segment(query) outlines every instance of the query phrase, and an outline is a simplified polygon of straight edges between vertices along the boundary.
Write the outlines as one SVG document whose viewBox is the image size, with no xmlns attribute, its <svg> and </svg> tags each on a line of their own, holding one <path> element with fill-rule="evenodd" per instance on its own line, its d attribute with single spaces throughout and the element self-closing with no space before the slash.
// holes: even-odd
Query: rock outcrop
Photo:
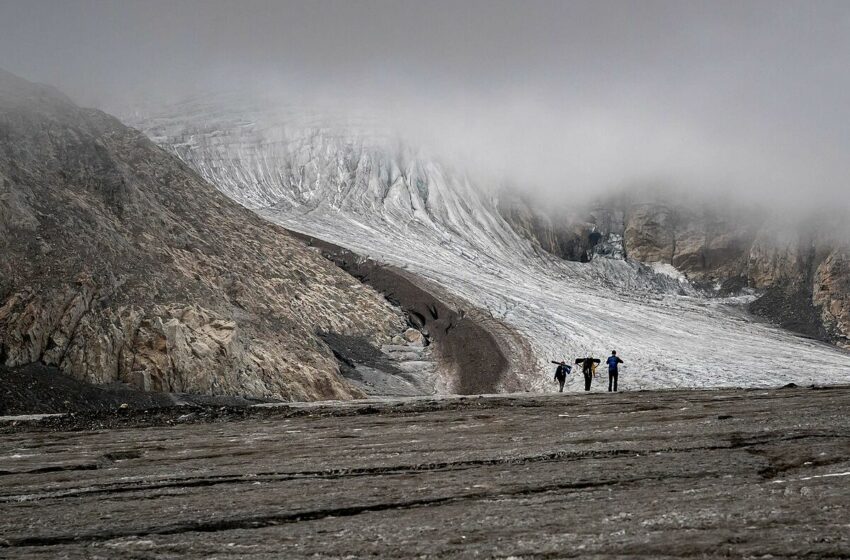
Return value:
<svg viewBox="0 0 850 560">
<path fill-rule="evenodd" d="M 592 225 L 583 221 L 577 217 L 565 220 L 560 215 L 550 215 L 537 209 L 530 203 L 520 197 L 502 193 L 497 202 L 497 210 L 515 231 L 524 237 L 536 241 L 543 250 L 566 260 L 584 262 L 589 262 L 593 250 L 599 240 Z"/>
<path fill-rule="evenodd" d="M 687 275 L 692 282 L 705 288 L 725 293 L 733 292 L 746 286 L 748 254 L 756 236 L 756 227 L 743 211 L 701 204 L 691 205 L 686 203 L 670 204 L 655 202 L 631 203 L 624 208 L 623 236 L 624 250 L 629 257 L 642 262 L 652 263 L 657 262 L 670 264 Z"/>
<path fill-rule="evenodd" d="M 820 311 L 820 319 L 829 336 L 845 347 L 850 348 L 850 249 L 845 247 L 833 251 L 819 264 L 814 273 L 812 299 L 814 304 Z"/>
<path fill-rule="evenodd" d="M 752 311 L 792 330 L 850 348 L 850 266 L 848 262 L 848 240 L 834 233 L 841 230 L 839 223 L 827 225 L 821 216 L 819 227 L 812 228 L 804 219 L 781 220 L 755 208 L 734 208 L 700 200 L 690 200 L 668 194 L 662 197 L 649 193 L 633 194 L 607 200 L 583 211 L 574 209 L 544 210 L 514 198 L 498 207 L 502 216 L 518 233 L 538 243 L 542 249 L 568 260 L 581 261 L 601 255 L 625 256 L 639 262 L 669 264 L 686 275 L 692 283 L 708 292 L 723 295 L 737 293 L 746 288 L 757 290 L 762 294 L 751 306 Z M 564 246 L 577 249 L 563 250 Z"/>
<path fill-rule="evenodd" d="M 399 309 L 284 231 L 230 200 L 176 158 L 154 145 L 143 135 L 100 111 L 79 108 L 57 91 L 0 72 L 0 361 L 9 367 L 38 362 L 59 367 L 65 374 L 94 383 L 122 381 L 143 389 L 291 399 L 348 398 L 361 394 L 340 377 L 333 354 L 316 333 L 329 332 L 366 337 L 379 346 L 405 330 L 406 322 Z"/>
</svg>

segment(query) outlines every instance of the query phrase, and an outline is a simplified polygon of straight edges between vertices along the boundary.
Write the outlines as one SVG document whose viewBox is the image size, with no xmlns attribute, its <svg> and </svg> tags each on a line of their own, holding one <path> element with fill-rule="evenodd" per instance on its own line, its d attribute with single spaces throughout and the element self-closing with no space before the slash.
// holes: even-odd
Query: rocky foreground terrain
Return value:
<svg viewBox="0 0 850 560">
<path fill-rule="evenodd" d="M 794 388 L 765 390 L 660 391 L 572 396 L 521 395 L 244 408 L 202 407 L 141 412 L 125 411 L 0 423 L 0 558 L 207 558 L 341 558 L 374 556 L 385 558 L 733 557 L 752 558 L 845 558 L 850 556 L 850 469 L 850 387 Z"/>
<path fill-rule="evenodd" d="M 182 392 L 302 400 L 363 396 L 363 392 L 341 378 L 333 352 L 321 337 L 322 333 L 355 338 L 375 348 L 399 336 L 408 326 L 402 311 L 287 233 L 230 200 L 178 160 L 156 146 L 143 135 L 100 111 L 79 108 L 57 91 L 0 72 L 0 364 L 14 368 L 34 363 L 54 367 L 71 377 L 93 383 L 120 382 L 145 391 Z"/>
</svg>

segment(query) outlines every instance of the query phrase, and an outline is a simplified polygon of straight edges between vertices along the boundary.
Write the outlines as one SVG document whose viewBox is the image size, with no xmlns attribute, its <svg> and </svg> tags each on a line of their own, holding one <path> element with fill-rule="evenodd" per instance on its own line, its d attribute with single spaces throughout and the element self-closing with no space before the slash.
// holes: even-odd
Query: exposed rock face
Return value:
<svg viewBox="0 0 850 560">
<path fill-rule="evenodd" d="M 543 250 L 567 260 L 585 262 L 590 260 L 592 250 L 599 240 L 592 225 L 584 223 L 580 220 L 563 220 L 563 216 L 551 215 L 536 210 L 532 205 L 518 197 L 503 195 L 498 202 L 498 211 L 517 233 L 529 239 L 536 241 Z"/>
<path fill-rule="evenodd" d="M 749 208 L 736 209 L 674 198 L 663 201 L 653 195 L 633 196 L 614 201 L 609 200 L 585 212 L 569 211 L 556 212 L 561 220 L 551 220 L 552 210 L 540 210 L 514 199 L 500 207 L 501 214 L 518 233 L 538 242 L 541 248 L 569 260 L 585 260 L 586 255 L 624 255 L 639 262 L 671 264 L 695 284 L 709 291 L 723 294 L 734 293 L 748 287 L 762 291 L 764 295 L 752 305 L 752 310 L 792 330 L 844 346 L 850 346 L 850 270 L 847 245 L 840 237 L 815 233 L 798 222 L 788 223 Z M 563 245 L 549 240 L 569 238 L 580 251 L 564 251 Z M 834 227 L 823 227 L 820 231 L 831 231 Z M 612 248 L 621 242 L 621 249 Z"/>
<path fill-rule="evenodd" d="M 850 250 L 845 247 L 832 251 L 820 264 L 815 271 L 813 285 L 813 302 L 820 310 L 820 318 L 828 334 L 842 346 L 850 348 Z"/>
<path fill-rule="evenodd" d="M 624 249 L 629 257 L 644 262 L 658 262 L 671 264 L 699 285 L 727 292 L 746 286 L 746 267 L 749 249 L 756 234 L 749 221 L 736 211 L 683 204 L 675 205 L 653 202 L 629 205 L 624 211 Z"/>
<path fill-rule="evenodd" d="M 77 378 L 97 383 L 119 380 L 144 389 L 293 399 L 350 398 L 360 394 L 340 377 L 333 354 L 315 333 L 319 331 L 364 336 L 379 346 L 404 330 L 407 325 L 400 310 L 287 233 L 226 198 L 178 160 L 105 113 L 78 108 L 58 92 L 0 72 L 0 361 L 9 367 L 41 361 Z"/>
<path fill-rule="evenodd" d="M 673 259 L 675 251 L 675 242 L 674 231 L 676 227 L 675 219 L 670 209 L 666 207 L 647 204 L 633 206 L 628 211 L 623 233 L 624 244 L 629 256 L 636 260 L 644 262 L 659 262 L 670 263 Z"/>
<path fill-rule="evenodd" d="M 695 283 L 707 286 L 734 284 L 738 288 L 746 284 L 746 272 L 749 249 L 755 237 L 755 228 L 735 213 L 684 204 L 671 204 L 654 201 L 648 202 L 625 198 L 621 201 L 607 200 L 586 209 L 541 210 L 539 205 L 513 197 L 504 197 L 498 207 L 502 217 L 521 235 L 537 242 L 542 249 L 568 260 L 586 261 L 595 256 L 627 257 L 641 262 L 671 264 L 683 272 Z"/>
</svg>

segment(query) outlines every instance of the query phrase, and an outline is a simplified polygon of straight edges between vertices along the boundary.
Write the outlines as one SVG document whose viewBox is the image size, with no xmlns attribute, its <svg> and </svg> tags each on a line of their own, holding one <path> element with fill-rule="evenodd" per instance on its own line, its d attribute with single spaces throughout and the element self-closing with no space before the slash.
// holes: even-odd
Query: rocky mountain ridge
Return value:
<svg viewBox="0 0 850 560">
<path fill-rule="evenodd" d="M 33 363 L 51 365 L 76 378 L 95 383 L 120 381 L 142 389 L 301 400 L 356 397 L 363 394 L 342 378 L 332 352 L 320 338 L 321 331 L 359 337 L 377 346 L 390 342 L 408 327 L 401 310 L 281 229 L 231 201 L 176 158 L 156 146 L 143 135 L 100 111 L 79 108 L 58 92 L 0 71 L 0 361 L 10 367 Z"/>
</svg>

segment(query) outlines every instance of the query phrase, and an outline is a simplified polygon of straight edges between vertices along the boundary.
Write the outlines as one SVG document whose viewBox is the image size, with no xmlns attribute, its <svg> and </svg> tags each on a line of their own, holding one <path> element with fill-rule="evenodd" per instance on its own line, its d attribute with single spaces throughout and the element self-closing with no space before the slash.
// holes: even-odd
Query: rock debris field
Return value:
<svg viewBox="0 0 850 560">
<path fill-rule="evenodd" d="M 266 557 L 270 558 L 423 557 L 547 558 L 568 557 L 849 557 L 850 546 L 850 387 L 792 388 L 766 390 L 653 391 L 581 395 L 510 395 L 460 398 L 363 401 L 345 404 L 269 405 L 248 408 L 206 407 L 99 413 L 0 423 L 0 558 Z"/>
</svg>

